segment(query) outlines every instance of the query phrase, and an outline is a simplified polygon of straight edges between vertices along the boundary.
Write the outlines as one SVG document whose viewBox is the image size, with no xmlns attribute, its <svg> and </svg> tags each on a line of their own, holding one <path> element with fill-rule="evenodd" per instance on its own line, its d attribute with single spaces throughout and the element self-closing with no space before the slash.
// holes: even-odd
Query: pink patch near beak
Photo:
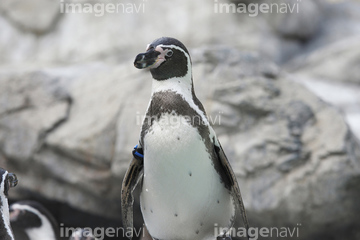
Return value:
<svg viewBox="0 0 360 240">
<path fill-rule="evenodd" d="M 160 56 L 159 54 L 158 56 L 155 63 L 154 64 L 149 67 L 151 68 L 158 68 L 156 67 L 160 66 L 161 63 L 165 61 L 165 57 L 166 51 L 165 51 L 159 46 L 158 45 L 155 49 L 155 51 L 160 52 Z"/>
<path fill-rule="evenodd" d="M 9 218 L 10 216 L 10 221 L 16 221 L 20 213 L 20 210 L 19 209 L 15 209 L 15 210 L 10 211 Z"/>
</svg>

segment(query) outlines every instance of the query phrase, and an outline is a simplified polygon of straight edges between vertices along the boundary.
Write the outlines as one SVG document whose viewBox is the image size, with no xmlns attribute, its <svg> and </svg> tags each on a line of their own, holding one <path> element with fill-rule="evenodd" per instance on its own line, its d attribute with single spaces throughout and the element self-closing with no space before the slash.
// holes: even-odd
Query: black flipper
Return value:
<svg viewBox="0 0 360 240">
<path fill-rule="evenodd" d="M 246 213 L 241 194 L 239 185 L 238 184 L 236 177 L 226 156 L 220 143 L 216 142 L 219 146 L 213 145 L 215 146 L 215 150 L 218 157 L 220 163 L 226 176 L 229 180 L 231 185 L 231 192 L 235 200 L 236 205 L 239 210 L 240 210 L 245 228 L 247 233 L 247 238 L 249 239 L 248 231 L 249 229 L 249 225 Z"/>
<path fill-rule="evenodd" d="M 139 153 L 142 149 L 135 147 L 133 154 L 134 156 L 126 173 L 122 183 L 121 198 L 122 219 L 125 231 L 131 231 L 131 236 L 128 238 L 132 239 L 133 233 L 133 201 L 134 203 L 133 193 L 139 181 L 143 175 L 143 160 L 142 151 L 140 155 Z"/>
</svg>

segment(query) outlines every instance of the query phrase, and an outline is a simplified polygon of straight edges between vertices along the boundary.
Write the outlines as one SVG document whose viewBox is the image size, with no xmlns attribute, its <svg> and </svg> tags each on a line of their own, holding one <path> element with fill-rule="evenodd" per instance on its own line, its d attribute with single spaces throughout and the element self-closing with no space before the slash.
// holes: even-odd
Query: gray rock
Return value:
<svg viewBox="0 0 360 240">
<path fill-rule="evenodd" d="M 153 4 L 143 0 L 107 1 L 98 4 L 123 4 L 127 6 L 132 6 L 132 12 L 127 13 L 125 8 L 119 7 L 116 13 L 101 12 L 84 13 L 84 3 L 95 7 L 96 3 L 90 0 L 81 2 L 74 0 L 62 1 L 34 0 L 30 2 L 19 0 L 14 1 L 5 0 L 0 7 L 0 27 L 2 31 L 0 38 L 0 63 L 39 62 L 56 62 L 75 63 L 83 61 L 95 61 L 99 59 L 117 63 L 133 57 L 133 53 L 145 45 L 144 39 L 153 39 L 162 35 L 175 36 L 185 42 L 188 47 L 195 47 L 211 44 L 223 44 L 244 50 L 258 51 L 267 56 L 275 62 L 282 64 L 299 55 L 310 53 L 322 47 L 348 36 L 360 33 L 359 4 L 354 2 L 332 4 L 322 0 L 294 1 L 289 0 L 277 1 L 249 0 L 235 0 L 231 1 L 223 0 L 217 2 L 204 0 L 188 2 L 178 0 L 171 3 Z M 233 4 L 246 3 L 289 4 L 285 13 L 264 13 L 252 18 L 249 14 L 233 13 L 215 13 L 216 4 Z M 74 7 L 65 4 L 80 4 L 73 13 Z M 153 26 L 163 26 L 149 28 L 147 24 L 142 23 L 149 23 Z M 158 17 L 160 11 L 163 17 Z M 300 13 L 289 13 L 295 11 Z M 134 12 L 136 7 L 138 12 Z"/>
<path fill-rule="evenodd" d="M 285 66 L 288 71 L 299 74 L 307 75 L 315 77 L 339 82 L 360 84 L 360 70 L 358 66 L 360 62 L 360 35 L 359 35 L 341 40 L 317 50 L 309 54 L 300 56 L 290 62 Z"/>
<path fill-rule="evenodd" d="M 273 32 L 267 31 L 263 33 L 266 40 L 267 44 L 260 45 L 259 50 L 260 53 L 265 56 L 279 64 L 285 64 L 291 59 L 299 55 L 303 50 L 303 43 L 298 39 L 284 38 L 279 36 Z"/>
<path fill-rule="evenodd" d="M 65 96 L 56 96 L 56 89 L 58 84 L 56 78 L 52 78 L 41 71 L 35 71 L 30 73 L 0 74 L 1 95 L 0 116 L 0 123 L 1 127 L 0 142 L 4 154 L 8 157 L 24 161 L 28 160 L 37 149 L 45 135 L 55 127 L 63 122 L 67 117 L 67 113 L 69 105 L 69 99 Z"/>
<path fill-rule="evenodd" d="M 295 9 L 296 13 L 290 13 L 266 14 L 262 14 L 267 21 L 262 26 L 269 22 L 270 28 L 262 27 L 262 31 L 267 44 L 260 45 L 259 51 L 268 56 L 279 64 L 289 64 L 303 66 L 303 62 L 307 63 L 307 59 L 319 51 L 321 52 L 326 49 L 332 49 L 337 43 L 349 38 L 360 35 L 360 3 L 353 1 L 347 1 L 333 2 L 318 0 L 312 1 L 271 1 L 268 3 L 287 4 L 290 6 L 296 5 Z M 352 65 L 354 63 L 352 56 L 343 56 L 348 58 Z M 331 60 L 336 64 L 337 56 Z M 330 71 L 335 68 L 329 68 Z"/>
<path fill-rule="evenodd" d="M 269 27 L 262 27 L 263 40 L 259 47 L 259 51 L 263 54 L 279 64 L 287 63 L 289 60 L 303 53 L 308 43 L 317 36 L 322 26 L 324 4 L 320 1 L 315 0 L 305 1 L 299 1 L 283 0 L 279 1 L 267 1 L 263 3 L 268 4 L 269 12 L 261 15 L 265 21 L 261 25 Z"/>
<path fill-rule="evenodd" d="M 42 34 L 52 29 L 57 19 L 60 14 L 60 1 L 36 0 L 29 1 L 15 0 L 4 0 L 0 6 L 0 11 L 7 19 L 18 27 L 25 31 L 29 31 L 36 34 Z"/>
<path fill-rule="evenodd" d="M 360 130 L 359 126 L 360 118 L 360 96 L 359 94 L 360 90 L 360 86 L 356 84 L 347 83 L 341 82 L 327 81 L 321 78 L 312 77 L 308 75 L 299 73 L 291 74 L 291 79 L 292 79 L 306 86 L 310 90 L 320 97 L 320 98 L 338 108 L 342 112 L 346 119 L 349 126 L 357 137 L 360 140 Z"/>
<path fill-rule="evenodd" d="M 0 120 L 2 151 L 9 162 L 10 167 L 15 168 L 18 175 L 25 180 L 15 195 L 19 198 L 27 198 L 34 192 L 50 199 L 68 203 L 72 206 L 91 213 L 114 218 L 119 218 L 119 200 L 120 186 L 125 169 L 122 165 L 127 165 L 131 155 L 131 149 L 137 142 L 136 134 L 132 136 L 123 133 L 136 129 L 136 112 L 133 108 L 140 98 L 134 98 L 126 93 L 140 91 L 139 82 L 142 78 L 132 79 L 133 72 L 137 70 L 130 64 L 125 64 L 117 68 L 95 63 L 89 65 L 65 68 L 61 67 L 38 70 L 29 70 L 25 73 L 20 74 L 2 71 L 4 86 L 11 86 L 15 89 L 9 92 L 9 88 L 2 88 L 5 94 L 3 116 Z M 128 121 L 123 125 L 117 126 L 124 117 Z M 27 106 L 22 103 L 22 98 L 27 99 Z M 18 102 L 10 100 L 19 98 Z M 15 106 L 7 106 L 8 103 Z"/>
<path fill-rule="evenodd" d="M 271 8 L 271 4 L 277 4 L 272 8 L 277 12 L 265 15 L 268 17 L 270 25 L 272 26 L 274 31 L 278 33 L 281 37 L 286 38 L 305 40 L 311 39 L 319 30 L 322 18 L 322 13 L 318 1 L 314 0 L 306 1 L 300 1 L 283 0 L 279 1 L 267 1 Z"/>
<path fill-rule="evenodd" d="M 147 42 L 164 35 L 173 36 L 187 43 L 187 47 L 209 44 L 220 43 L 240 48 L 253 50 L 258 49 L 262 40 L 258 22 L 261 18 L 250 18 L 246 15 L 220 14 L 214 14 L 214 1 L 201 0 L 188 2 L 179 0 L 169 3 L 153 4 L 147 1 L 139 0 L 129 0 L 119 1 L 115 0 L 99 2 L 97 4 L 107 4 L 132 6 L 133 12 L 129 11 L 120 6 L 116 12 L 98 12 L 103 5 L 99 5 L 99 9 L 90 13 L 84 13 L 84 4 L 89 4 L 94 7 L 97 2 L 91 0 L 85 1 L 68 0 L 63 2 L 59 1 L 38 0 L 30 2 L 20 0 L 16 1 L 6 0 L 0 9 L 0 27 L 2 31 L 0 38 L 0 63 L 38 62 L 71 63 L 77 63 L 83 61 L 105 60 L 111 63 L 116 63 L 133 58 L 133 53 L 145 48 Z M 81 4 L 73 14 L 73 7 L 65 4 Z"/>
<path fill-rule="evenodd" d="M 290 71 L 295 71 L 298 69 L 307 69 L 316 77 L 320 76 L 326 78 L 337 81 L 358 82 L 359 72 L 355 66 L 358 61 L 358 53 L 357 51 L 360 33 L 360 4 L 357 2 L 348 2 L 336 2 L 331 4 L 323 2 L 317 5 L 321 8 L 322 18 L 321 23 L 317 33 L 302 45 L 302 51 L 297 53 L 292 60 L 287 62 L 284 66 Z"/>
<path fill-rule="evenodd" d="M 306 45 L 304 49 L 305 54 L 312 52 L 327 46 L 345 38 L 350 38 L 356 35 L 360 35 L 360 3 L 356 1 L 334 1 L 330 3 L 328 2 L 322 2 L 321 6 L 322 18 L 321 25 L 319 31 Z"/>
</svg>

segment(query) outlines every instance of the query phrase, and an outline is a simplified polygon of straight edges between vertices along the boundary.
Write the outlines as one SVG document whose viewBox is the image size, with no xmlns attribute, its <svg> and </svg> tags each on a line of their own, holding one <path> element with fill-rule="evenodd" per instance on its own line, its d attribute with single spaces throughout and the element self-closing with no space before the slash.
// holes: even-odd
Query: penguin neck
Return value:
<svg viewBox="0 0 360 240">
<path fill-rule="evenodd" d="M 147 113 L 150 106 L 153 98 L 156 93 L 170 91 L 174 93 L 179 94 L 189 105 L 192 108 L 200 115 L 204 123 L 209 124 L 207 119 L 205 110 L 203 106 L 196 96 L 195 94 L 192 76 L 191 67 L 189 71 L 184 77 L 171 78 L 166 80 L 159 81 L 153 78 L 152 87 L 152 92 L 150 101 L 148 106 Z"/>
<path fill-rule="evenodd" d="M 58 237 L 55 231 L 55 228 L 46 216 L 36 209 L 28 206 L 22 206 L 21 208 L 24 210 L 31 212 L 38 216 L 41 220 L 42 225 L 39 227 L 37 227 L 25 229 L 25 231 L 29 237 L 30 240 L 43 239 L 54 240 L 58 240 Z"/>
<path fill-rule="evenodd" d="M 12 231 L 10 226 L 9 207 L 7 198 L 3 195 L 1 195 L 1 210 L 0 208 L 1 214 L 1 219 L 0 228 L 1 226 L 0 232 L 2 236 L 5 236 L 4 240 L 5 239 L 14 240 L 13 232 Z M 4 184 L 3 182 L 2 184 Z"/>
<path fill-rule="evenodd" d="M 175 92 L 185 97 L 186 96 L 190 97 L 195 96 L 193 85 L 193 81 L 192 77 L 191 68 L 190 69 L 186 75 L 182 77 L 176 77 L 164 80 L 160 80 L 153 79 L 152 86 L 152 95 L 153 95 L 158 92 L 162 92 L 169 91 Z"/>
</svg>

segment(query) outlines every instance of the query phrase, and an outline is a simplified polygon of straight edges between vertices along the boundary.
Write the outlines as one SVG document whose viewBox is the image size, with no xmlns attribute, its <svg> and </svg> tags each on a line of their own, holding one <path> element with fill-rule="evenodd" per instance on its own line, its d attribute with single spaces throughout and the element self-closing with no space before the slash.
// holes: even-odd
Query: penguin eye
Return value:
<svg viewBox="0 0 360 240">
<path fill-rule="evenodd" d="M 166 52 L 165 56 L 166 54 L 166 57 L 171 57 L 173 55 L 173 51 L 170 49 Z"/>
</svg>

